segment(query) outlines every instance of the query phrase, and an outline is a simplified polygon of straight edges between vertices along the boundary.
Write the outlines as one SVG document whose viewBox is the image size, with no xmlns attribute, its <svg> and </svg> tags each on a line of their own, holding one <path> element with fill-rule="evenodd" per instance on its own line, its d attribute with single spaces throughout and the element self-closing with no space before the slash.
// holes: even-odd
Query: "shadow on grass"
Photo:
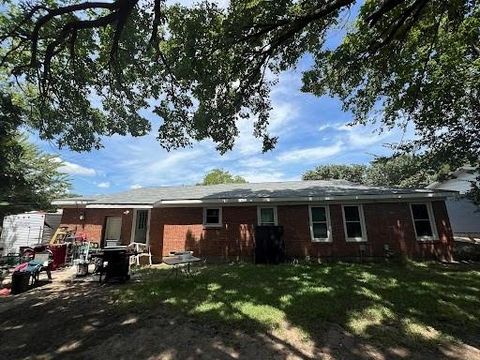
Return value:
<svg viewBox="0 0 480 360">
<path fill-rule="evenodd" d="M 166 279 L 167 270 L 144 270 L 139 275 L 140 282 L 121 285 L 100 286 L 96 283 L 68 285 L 55 289 L 47 286 L 0 303 L 0 338 L 2 342 L 2 356 L 9 359 L 32 358 L 79 358 L 83 359 L 162 358 L 182 359 L 211 358 L 225 359 L 242 358 L 320 358 L 329 356 L 334 359 L 373 358 L 399 359 L 404 358 L 430 359 L 445 358 L 460 359 L 475 358 L 479 353 L 465 345 L 459 346 L 457 341 L 479 348 L 480 290 L 480 270 L 473 268 L 454 268 L 431 264 L 411 264 L 407 268 L 392 265 L 338 264 L 319 266 L 257 266 L 249 264 L 206 266 L 193 278 Z"/>
<path fill-rule="evenodd" d="M 131 286 L 117 295 L 119 303 L 128 308 L 149 309 L 163 303 L 190 316 L 254 333 L 282 333 L 283 328 L 291 326 L 320 349 L 324 349 L 332 334 L 332 324 L 338 325 L 332 336 L 339 341 L 352 336 L 368 351 L 368 346 L 385 356 L 395 357 L 412 356 L 419 351 L 425 354 L 448 356 L 447 351 L 439 352 L 450 345 L 460 342 L 476 348 L 480 348 L 480 273 L 478 268 L 450 267 L 437 264 L 421 264 L 411 263 L 407 266 L 371 264 L 339 264 L 323 266 L 292 265 L 265 266 L 246 264 L 223 266 L 212 266 L 205 268 L 194 278 L 165 279 L 166 270 L 150 270 L 143 273 L 144 283 Z"/>
</svg>

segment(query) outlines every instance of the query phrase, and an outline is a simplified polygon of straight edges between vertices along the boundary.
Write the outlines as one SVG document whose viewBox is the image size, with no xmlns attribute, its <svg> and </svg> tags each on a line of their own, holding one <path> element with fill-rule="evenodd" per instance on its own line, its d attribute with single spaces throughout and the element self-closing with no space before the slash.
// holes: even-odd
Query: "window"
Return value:
<svg viewBox="0 0 480 360">
<path fill-rule="evenodd" d="M 347 241 L 366 241 L 365 221 L 364 220 L 363 207 L 360 205 L 343 205 L 343 215 L 345 235 Z"/>
<path fill-rule="evenodd" d="M 411 210 L 416 236 L 418 240 L 431 240 L 437 237 L 434 224 L 433 217 L 433 212 L 431 207 L 431 203 L 424 204 L 411 204 Z"/>
<path fill-rule="evenodd" d="M 204 208 L 204 225 L 213 227 L 216 226 L 221 226 L 222 222 L 221 221 L 222 208 Z"/>
<path fill-rule="evenodd" d="M 104 237 L 105 242 L 104 245 L 105 247 L 116 246 L 120 243 L 121 236 L 122 218 L 120 217 L 106 217 L 106 221 Z"/>
<path fill-rule="evenodd" d="M 278 221 L 277 220 L 277 211 L 276 207 L 259 207 L 257 217 L 258 215 L 258 225 L 263 226 L 273 226 L 277 225 Z"/>
<path fill-rule="evenodd" d="M 312 241 L 332 241 L 331 236 L 330 219 L 328 206 L 310 206 L 310 229 L 311 237 Z"/>
<path fill-rule="evenodd" d="M 136 209 L 134 210 L 132 226 L 131 242 L 142 243 L 146 244 L 148 241 L 148 231 L 149 225 L 150 211 L 146 209 Z"/>
</svg>

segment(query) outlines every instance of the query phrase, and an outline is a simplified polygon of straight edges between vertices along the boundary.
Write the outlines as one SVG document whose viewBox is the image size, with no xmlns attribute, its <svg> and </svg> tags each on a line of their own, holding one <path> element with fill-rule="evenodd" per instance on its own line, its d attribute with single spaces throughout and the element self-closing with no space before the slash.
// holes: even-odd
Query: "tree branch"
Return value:
<svg viewBox="0 0 480 360">
<path fill-rule="evenodd" d="M 110 54 L 110 62 L 113 63 L 115 57 L 118 49 L 118 44 L 124 27 L 135 5 L 137 4 L 138 0 L 118 0 L 119 3 L 123 3 L 118 7 L 116 23 L 115 31 L 112 43 Z"/>
<path fill-rule="evenodd" d="M 239 40 L 238 42 L 243 42 L 255 38 L 257 38 L 279 28 L 280 27 L 285 25 L 290 28 L 285 34 L 287 38 L 296 32 L 300 31 L 312 22 L 321 19 L 346 6 L 353 4 L 356 0 L 335 0 L 324 5 L 308 13 L 288 19 L 282 19 L 270 24 L 258 24 L 253 27 L 258 27 L 263 29 L 255 33 L 247 35 Z"/>
<path fill-rule="evenodd" d="M 427 4 L 429 0 L 416 0 L 413 4 L 406 8 L 402 16 L 395 21 L 389 28 L 388 34 L 384 38 L 379 41 L 372 43 L 367 53 L 373 54 L 388 44 L 399 34 L 402 36 L 408 32 L 418 19 L 422 11 Z"/>
<path fill-rule="evenodd" d="M 370 26 L 375 26 L 376 24 L 381 18 L 383 16 L 387 13 L 392 10 L 399 5 L 406 2 L 404 1 L 406 0 L 382 0 L 384 1 L 380 2 L 379 7 L 369 15 L 366 19 Z"/>
<path fill-rule="evenodd" d="M 40 31 L 49 21 L 58 16 L 62 15 L 69 14 L 79 11 L 90 9 L 106 9 L 113 10 L 117 8 L 119 0 L 113 3 L 101 2 L 86 2 L 62 7 L 55 9 L 51 9 L 47 10 L 47 14 L 41 17 L 37 20 L 30 36 L 31 44 L 31 66 L 36 66 L 37 49 Z"/>
</svg>

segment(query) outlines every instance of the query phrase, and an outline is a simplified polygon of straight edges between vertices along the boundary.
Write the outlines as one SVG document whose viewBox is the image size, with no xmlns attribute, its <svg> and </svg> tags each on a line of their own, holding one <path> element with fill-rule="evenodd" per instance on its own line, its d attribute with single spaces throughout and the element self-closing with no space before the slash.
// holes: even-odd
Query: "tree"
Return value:
<svg viewBox="0 0 480 360">
<path fill-rule="evenodd" d="M 432 168 L 429 164 L 427 158 L 421 156 L 409 155 L 401 155 L 392 157 L 378 157 L 371 162 L 366 172 L 365 182 L 367 185 L 409 188 L 423 188 L 436 181 L 443 175 L 450 171 L 449 166 L 443 166 L 439 168 Z"/>
<path fill-rule="evenodd" d="M 21 110 L 14 105 L 10 96 L 3 93 L 0 97 L 1 102 L 0 107 L 0 219 L 7 214 L 33 210 L 52 210 L 51 201 L 56 198 L 63 196 L 68 190 L 70 185 L 67 176 L 57 170 L 62 164 L 57 157 L 43 153 L 36 148 L 33 144 L 29 143 L 26 136 L 21 134 L 17 129 L 18 124 L 21 123 Z"/>
<path fill-rule="evenodd" d="M 476 204 L 480 206 L 480 177 L 477 177 L 476 182 L 472 182 L 471 186 L 471 190 L 467 193 L 467 198 L 468 198 L 474 202 Z"/>
<path fill-rule="evenodd" d="M 22 92 L 30 126 L 38 129 L 42 138 L 54 140 L 75 150 L 86 150 L 101 146 L 101 136 L 116 134 L 144 135 L 152 129 L 142 110 L 150 109 L 163 120 L 158 135 L 159 143 L 167 149 L 185 146 L 196 140 L 212 139 L 221 153 L 231 149 L 239 132 L 236 123 L 240 117 L 255 120 L 254 135 L 262 139 L 265 152 L 275 146 L 276 138 L 269 135 L 270 90 L 281 72 L 292 68 L 308 53 L 314 61 L 310 70 L 304 73 L 304 90 L 319 95 L 340 96 L 346 110 L 353 111 L 357 123 L 372 121 L 372 112 L 380 110 L 380 128 L 413 122 L 419 135 L 415 142 L 404 144 L 403 150 L 425 147 L 435 157 L 454 162 L 478 159 L 480 146 L 477 140 L 479 132 L 479 35 L 480 7 L 475 0 L 399 0 L 365 1 L 339 47 L 331 49 L 324 45 L 327 34 L 345 19 L 355 0 L 272 1 L 232 0 L 228 8 L 223 9 L 206 0 L 190 8 L 178 5 L 169 6 L 162 0 L 142 2 L 134 0 L 64 2 L 57 0 L 23 3 L 10 0 L 0 18 L 1 63 L 7 74 L 4 81 L 17 92 Z"/>
<path fill-rule="evenodd" d="M 371 121 L 379 121 L 387 127 L 410 122 L 415 125 L 417 136 L 415 140 L 403 144 L 403 150 L 429 149 L 430 158 L 440 163 L 447 162 L 455 167 L 463 165 L 464 161 L 476 164 L 480 157 L 480 145 L 478 138 L 480 131 L 480 75 L 480 3 L 473 1 L 385 1 L 395 6 L 388 14 L 375 12 L 376 1 L 367 1 L 360 11 L 360 16 L 353 31 L 349 32 L 339 47 L 333 50 L 320 50 L 314 53 L 315 63 L 312 69 L 304 74 L 304 90 L 319 96 L 325 94 L 341 97 L 345 108 L 354 112 L 355 122 L 364 124 Z M 402 5 L 408 11 L 399 17 L 395 16 Z M 384 28 L 384 37 L 380 39 L 378 30 Z"/>
<path fill-rule="evenodd" d="M 243 177 L 237 175 L 236 177 L 229 172 L 221 169 L 213 169 L 208 172 L 204 177 L 202 183 L 197 185 L 212 185 L 219 184 L 240 183 L 248 183 Z"/>
<path fill-rule="evenodd" d="M 449 165 L 438 167 L 434 164 L 429 163 L 428 157 L 415 155 L 399 155 L 401 156 L 383 157 L 377 157 L 368 165 L 323 165 L 304 173 L 303 180 L 317 180 L 342 179 L 366 185 L 375 186 L 397 187 L 408 188 L 423 188 L 432 183 L 440 179 L 451 171 Z"/>
<path fill-rule="evenodd" d="M 302 180 L 320 180 L 341 179 L 349 181 L 356 183 L 365 183 L 365 173 L 368 167 L 364 165 L 340 165 L 330 164 L 326 165 L 317 166 L 315 169 L 307 171 L 302 175 Z"/>
</svg>

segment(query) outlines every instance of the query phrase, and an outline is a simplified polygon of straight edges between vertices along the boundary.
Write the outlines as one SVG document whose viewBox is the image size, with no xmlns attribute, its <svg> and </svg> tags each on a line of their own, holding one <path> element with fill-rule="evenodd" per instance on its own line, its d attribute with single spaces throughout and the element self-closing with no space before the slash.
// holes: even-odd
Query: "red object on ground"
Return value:
<svg viewBox="0 0 480 360">
<path fill-rule="evenodd" d="M 67 245 L 65 244 L 57 244 L 55 245 L 50 245 L 49 248 L 53 255 L 53 261 L 51 264 L 51 269 L 54 270 L 65 265 L 66 254 L 67 250 Z"/>
<path fill-rule="evenodd" d="M 27 266 L 28 268 L 28 262 L 23 262 L 25 263 L 20 264 L 15 267 L 13 272 L 20 271 L 24 270 Z"/>
<path fill-rule="evenodd" d="M 5 297 L 10 295 L 11 291 L 11 289 L 9 288 L 2 288 L 4 289 L 0 289 L 0 297 Z"/>
</svg>

